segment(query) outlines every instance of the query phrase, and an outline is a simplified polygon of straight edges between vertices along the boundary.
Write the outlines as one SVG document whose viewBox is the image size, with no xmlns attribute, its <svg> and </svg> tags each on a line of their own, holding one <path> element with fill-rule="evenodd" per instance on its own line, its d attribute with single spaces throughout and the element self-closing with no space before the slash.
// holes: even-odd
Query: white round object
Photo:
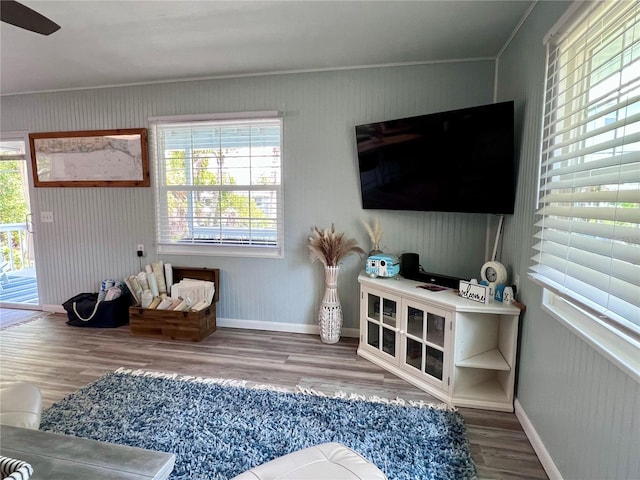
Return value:
<svg viewBox="0 0 640 480">
<path fill-rule="evenodd" d="M 495 261 L 489 261 L 484 264 L 481 269 L 481 277 L 485 282 L 489 283 L 502 284 L 502 285 L 506 284 L 507 278 L 507 273 L 506 269 L 502 263 Z"/>
</svg>

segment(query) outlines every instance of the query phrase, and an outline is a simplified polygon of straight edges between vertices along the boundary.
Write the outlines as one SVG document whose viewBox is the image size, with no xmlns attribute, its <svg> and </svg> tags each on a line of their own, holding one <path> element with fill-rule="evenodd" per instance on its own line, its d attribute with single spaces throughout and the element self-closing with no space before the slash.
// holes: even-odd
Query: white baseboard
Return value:
<svg viewBox="0 0 640 480">
<path fill-rule="evenodd" d="M 42 310 L 42 311 L 54 313 L 66 313 L 66 312 L 62 306 L 63 305 L 49 304 L 44 304 L 41 306 Z"/>
<path fill-rule="evenodd" d="M 224 318 L 219 317 L 216 321 L 217 326 L 224 327 L 257 330 L 273 331 L 319 335 L 319 325 L 297 324 L 271 322 L 251 320 Z M 57 313 L 67 313 L 61 305 L 44 304 L 41 309 L 46 312 Z M 341 332 L 341 337 L 359 338 L 359 329 L 351 328 L 343 328 Z"/>
<path fill-rule="evenodd" d="M 296 324 L 251 320 L 224 318 L 217 318 L 216 323 L 218 327 L 224 327 L 245 329 L 273 331 L 319 335 L 319 325 Z M 341 332 L 341 337 L 359 338 L 359 329 L 349 328 L 343 328 Z"/>
<path fill-rule="evenodd" d="M 526 413 L 517 399 L 514 400 L 514 410 L 516 415 L 522 426 L 524 431 L 528 438 L 542 465 L 550 480 L 564 480 L 560 472 L 546 448 Z"/>
</svg>

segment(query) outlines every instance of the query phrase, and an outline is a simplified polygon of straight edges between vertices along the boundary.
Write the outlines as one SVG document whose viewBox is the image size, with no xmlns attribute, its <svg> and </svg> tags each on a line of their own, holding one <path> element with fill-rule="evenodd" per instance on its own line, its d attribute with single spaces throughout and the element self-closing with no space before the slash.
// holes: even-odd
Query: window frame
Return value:
<svg viewBox="0 0 640 480">
<path fill-rule="evenodd" d="M 152 165 L 154 170 L 155 236 L 157 252 L 161 254 L 180 255 L 219 256 L 259 258 L 284 258 L 284 167 L 283 152 L 284 122 L 283 115 L 277 111 L 257 111 L 249 112 L 149 117 L 150 131 L 150 147 L 152 151 Z M 228 244 L 204 241 L 189 243 L 166 242 L 161 239 L 161 231 L 167 221 L 167 202 L 163 200 L 165 192 L 173 189 L 168 187 L 164 178 L 165 169 L 158 154 L 157 128 L 170 124 L 219 123 L 225 126 L 263 120 L 279 123 L 279 161 L 280 180 L 278 184 L 268 186 L 268 190 L 275 190 L 277 198 L 276 213 L 276 240 L 274 245 L 262 245 Z M 196 191 L 216 191 L 221 192 L 242 190 L 251 192 L 263 190 L 267 187 L 254 185 L 226 185 L 204 186 L 185 183 L 185 190 Z"/>
<path fill-rule="evenodd" d="M 638 325 L 629 320 L 600 311 L 600 307 L 579 301 L 580 293 L 573 293 L 569 288 L 559 284 L 535 271 L 534 267 L 538 264 L 534 256 L 534 262 L 528 276 L 533 281 L 542 287 L 542 309 L 607 358 L 637 382 L 640 383 L 640 338 Z M 545 152 L 550 146 L 546 144 L 547 114 L 554 111 L 555 105 L 548 112 L 549 93 L 554 99 L 558 92 L 558 84 L 552 80 L 558 73 L 555 63 L 551 61 L 551 49 L 550 40 L 556 35 L 564 39 L 588 28 L 585 21 L 596 7 L 575 2 L 567 11 L 545 37 L 544 41 L 547 45 L 547 62 L 545 73 L 543 120 L 541 126 L 541 141 L 540 162 L 537 180 L 536 216 L 539 215 L 538 208 L 542 205 L 540 201 L 541 190 L 545 168 L 542 163 L 545 159 Z M 542 230 L 536 221 L 536 233 Z M 593 71 L 589 65 L 589 72 Z"/>
</svg>

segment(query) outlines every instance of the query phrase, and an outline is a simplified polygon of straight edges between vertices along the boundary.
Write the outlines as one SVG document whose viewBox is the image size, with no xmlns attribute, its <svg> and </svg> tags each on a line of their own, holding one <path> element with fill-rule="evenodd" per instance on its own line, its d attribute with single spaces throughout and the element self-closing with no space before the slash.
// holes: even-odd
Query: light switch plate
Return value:
<svg viewBox="0 0 640 480">
<path fill-rule="evenodd" d="M 42 211 L 44 212 L 41 212 L 41 222 L 46 223 L 53 223 L 53 212 L 48 211 L 46 212 Z"/>
</svg>

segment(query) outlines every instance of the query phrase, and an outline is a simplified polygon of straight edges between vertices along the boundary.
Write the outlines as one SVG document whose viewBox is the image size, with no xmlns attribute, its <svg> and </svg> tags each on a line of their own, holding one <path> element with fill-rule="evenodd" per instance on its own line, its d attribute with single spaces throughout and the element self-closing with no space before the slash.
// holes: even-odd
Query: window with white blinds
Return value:
<svg viewBox="0 0 640 480">
<path fill-rule="evenodd" d="M 26 160 L 26 143 L 24 140 L 10 139 L 6 139 L 0 135 L 0 160 L 6 160 L 10 161 L 17 160 Z"/>
<path fill-rule="evenodd" d="M 640 330 L 640 3 L 623 1 L 583 2 L 563 26 L 549 38 L 539 189 L 539 206 L 534 261 L 531 277 L 565 301 L 637 340 Z"/>
<path fill-rule="evenodd" d="M 159 253 L 279 257 L 283 256 L 282 159 L 281 150 L 282 120 L 276 111 L 212 116 L 164 117 L 151 119 L 151 142 L 156 172 L 156 192 L 157 244 Z"/>
</svg>

